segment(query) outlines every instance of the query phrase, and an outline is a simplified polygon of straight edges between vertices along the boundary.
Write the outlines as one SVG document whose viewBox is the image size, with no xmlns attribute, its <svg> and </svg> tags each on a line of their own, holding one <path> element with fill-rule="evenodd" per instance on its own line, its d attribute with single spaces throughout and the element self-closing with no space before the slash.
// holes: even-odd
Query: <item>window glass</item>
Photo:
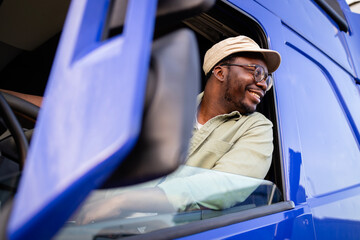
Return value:
<svg viewBox="0 0 360 240">
<path fill-rule="evenodd" d="M 131 187 L 93 191 L 85 202 L 68 221 L 55 239 L 68 239 L 75 236 L 81 239 L 91 239 L 104 236 L 125 236 L 142 234 L 156 230 L 170 227 L 241 211 L 275 203 L 281 200 L 280 192 L 272 182 L 253 178 L 206 169 L 184 166 L 172 174 L 166 177 Z M 167 204 L 156 192 L 160 191 L 165 197 Z M 163 206 L 170 204 L 170 208 Z M 102 214 L 97 215 L 98 211 Z"/>
<path fill-rule="evenodd" d="M 344 21 L 346 21 L 345 17 L 337 0 L 322 0 L 325 2 L 338 14 L 339 14 Z"/>
<path fill-rule="evenodd" d="M 344 14 L 337 0 L 315 0 L 316 3 L 333 19 L 338 25 L 340 30 L 343 31 L 347 32 L 348 30 L 348 25 Z"/>
</svg>

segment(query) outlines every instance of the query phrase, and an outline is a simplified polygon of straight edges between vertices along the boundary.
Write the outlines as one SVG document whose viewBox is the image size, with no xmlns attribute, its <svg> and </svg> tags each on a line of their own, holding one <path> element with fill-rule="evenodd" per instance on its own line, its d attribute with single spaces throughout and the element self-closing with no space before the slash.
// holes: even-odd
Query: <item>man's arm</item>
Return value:
<svg viewBox="0 0 360 240">
<path fill-rule="evenodd" d="M 43 97 L 39 96 L 32 95 L 26 94 L 21 93 L 8 90 L 0 89 L 1 92 L 4 92 L 15 96 L 25 100 L 39 107 L 40 107 L 43 99 Z"/>
<path fill-rule="evenodd" d="M 224 210 L 244 201 L 258 186 L 264 183 L 264 180 L 251 178 L 239 175 L 205 169 L 199 169 L 199 173 L 187 176 L 176 177 L 165 181 L 157 186 L 162 189 L 171 203 L 178 212 L 197 210 L 204 208 L 214 210 Z"/>
<path fill-rule="evenodd" d="M 167 198 L 164 192 L 160 188 L 156 187 L 150 188 L 143 188 L 126 192 L 109 198 L 103 199 L 98 200 L 94 202 L 87 202 L 80 210 L 76 215 L 74 219 L 77 224 L 87 224 L 93 221 L 102 220 L 108 218 L 120 216 L 130 212 L 155 212 L 160 213 L 171 212 L 175 212 L 175 210 L 170 203 Z"/>
</svg>

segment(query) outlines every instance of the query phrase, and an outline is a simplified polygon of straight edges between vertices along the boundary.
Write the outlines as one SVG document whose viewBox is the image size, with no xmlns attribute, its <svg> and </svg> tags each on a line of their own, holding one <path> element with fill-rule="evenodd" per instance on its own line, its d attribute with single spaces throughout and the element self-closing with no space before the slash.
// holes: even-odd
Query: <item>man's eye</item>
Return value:
<svg viewBox="0 0 360 240">
<path fill-rule="evenodd" d="M 247 69 L 252 72 L 256 72 L 257 70 L 257 68 L 256 67 L 248 66 Z"/>
<path fill-rule="evenodd" d="M 255 68 L 254 75 L 255 77 L 263 75 L 262 74 L 262 73 L 261 69 L 257 68 L 256 70 Z"/>
</svg>

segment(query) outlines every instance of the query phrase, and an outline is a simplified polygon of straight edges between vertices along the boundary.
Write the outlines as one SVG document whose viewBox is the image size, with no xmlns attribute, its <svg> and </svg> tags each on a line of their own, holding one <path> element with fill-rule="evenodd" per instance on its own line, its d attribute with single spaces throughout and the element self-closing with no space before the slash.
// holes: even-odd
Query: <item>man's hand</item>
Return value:
<svg viewBox="0 0 360 240">
<path fill-rule="evenodd" d="M 100 220 L 116 217 L 123 217 L 135 212 L 167 213 L 173 213 L 177 210 L 171 205 L 166 196 L 164 192 L 160 188 L 156 187 L 150 188 L 145 188 L 129 191 L 112 197 L 107 199 L 103 199 L 87 203 L 82 207 L 78 213 L 76 213 L 72 220 L 76 220 L 76 224 L 86 224 L 94 222 Z"/>
<path fill-rule="evenodd" d="M 1 92 L 4 92 L 13 95 L 29 102 L 39 107 L 41 107 L 42 101 L 43 101 L 43 97 L 39 96 L 32 95 L 28 94 L 25 94 L 8 90 L 0 89 Z"/>
<path fill-rule="evenodd" d="M 74 219 L 76 222 L 76 224 L 80 225 L 92 223 L 95 221 L 102 220 L 109 218 L 120 216 L 122 211 L 121 210 L 122 207 L 121 204 L 122 195 L 118 195 L 108 199 L 98 200 L 98 201 L 86 204 L 81 208 L 80 212 L 76 214 Z"/>
</svg>

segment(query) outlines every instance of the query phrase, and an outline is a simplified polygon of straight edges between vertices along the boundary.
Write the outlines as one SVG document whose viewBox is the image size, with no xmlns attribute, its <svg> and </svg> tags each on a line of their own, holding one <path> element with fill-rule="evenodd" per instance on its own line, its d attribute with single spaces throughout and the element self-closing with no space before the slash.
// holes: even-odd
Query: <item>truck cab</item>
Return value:
<svg viewBox="0 0 360 240">
<path fill-rule="evenodd" d="M 218 239 L 229 238 L 270 239 L 358 239 L 360 222 L 359 202 L 360 194 L 360 78 L 360 14 L 351 11 L 345 0 L 274 1 L 258 0 L 180 1 L 150 0 L 144 1 L 100 0 L 52 1 L 48 3 L 38 0 L 28 6 L 29 12 L 17 1 L 2 1 L 0 8 L 0 46 L 4 53 L 0 67 L 0 88 L 45 97 L 40 108 L 3 92 L 0 177 L 1 225 L 2 239 Z M 256 179 L 244 176 L 184 166 L 196 111 L 196 97 L 205 87 L 205 77 L 201 70 L 204 53 L 216 42 L 238 35 L 250 36 L 261 47 L 278 51 L 283 59 L 280 68 L 273 74 L 274 84 L 256 110 L 273 122 L 273 139 L 274 147 L 271 167 L 265 179 Z M 225 207 L 192 208 L 198 203 L 190 200 L 171 212 L 143 211 L 136 204 L 126 213 L 82 224 L 77 221 L 79 214 L 98 208 L 109 197 L 160 184 L 166 179 L 182 182 L 186 178 L 199 184 L 198 193 L 203 202 L 215 201 L 225 203 L 236 197 L 236 202 Z M 224 181 L 233 183 L 224 191 Z"/>
</svg>

